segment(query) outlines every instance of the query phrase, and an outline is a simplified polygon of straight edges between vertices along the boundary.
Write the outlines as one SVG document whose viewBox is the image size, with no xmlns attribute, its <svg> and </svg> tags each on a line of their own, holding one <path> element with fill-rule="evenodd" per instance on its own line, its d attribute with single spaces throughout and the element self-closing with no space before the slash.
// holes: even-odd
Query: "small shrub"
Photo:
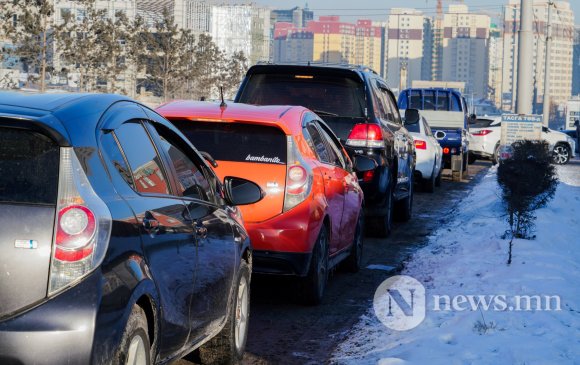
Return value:
<svg viewBox="0 0 580 365">
<path fill-rule="evenodd" d="M 519 238 L 529 239 L 533 237 L 534 221 L 536 217 L 534 211 L 539 208 L 544 207 L 553 197 L 557 188 L 558 180 L 555 166 L 552 163 L 552 154 L 546 141 L 526 141 L 517 141 L 512 145 L 513 151 L 511 158 L 502 161 L 498 168 L 498 181 L 503 193 L 503 200 L 506 207 L 510 229 L 508 233 L 510 237 L 508 264 L 511 264 L 513 238 Z"/>
</svg>

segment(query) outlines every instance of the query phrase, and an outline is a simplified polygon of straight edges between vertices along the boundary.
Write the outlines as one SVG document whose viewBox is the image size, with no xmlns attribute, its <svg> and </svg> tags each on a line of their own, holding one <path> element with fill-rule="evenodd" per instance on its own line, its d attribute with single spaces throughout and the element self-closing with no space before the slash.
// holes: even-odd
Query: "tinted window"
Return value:
<svg viewBox="0 0 580 365">
<path fill-rule="evenodd" d="M 344 117 L 364 117 L 365 103 L 364 84 L 360 81 L 341 75 L 311 75 L 287 73 L 289 74 L 256 74 L 252 75 L 238 102 L 260 105 L 300 105 L 315 111 L 326 111 Z"/>
<path fill-rule="evenodd" d="M 55 204 L 57 199 L 59 163 L 59 147 L 47 137 L 37 133 L 29 131 L 5 128 L 0 128 L 0 202 L 48 204 Z"/>
<path fill-rule="evenodd" d="M 398 124 L 402 123 L 400 115 L 396 101 L 387 90 L 383 90 L 384 93 L 388 103 L 389 103 L 393 118 L 393 121 Z"/>
<path fill-rule="evenodd" d="M 421 92 L 420 90 L 411 90 L 410 93 L 411 94 L 410 99 L 409 108 L 412 109 L 416 109 L 423 110 L 423 105 L 422 101 L 423 101 L 422 97 Z"/>
<path fill-rule="evenodd" d="M 443 111 L 447 111 L 450 110 L 449 105 L 449 94 L 451 93 L 444 91 L 438 91 L 437 96 L 437 110 Z"/>
<path fill-rule="evenodd" d="M 329 154 L 330 162 L 331 164 L 345 168 L 345 164 L 339 149 L 334 143 L 329 135 L 323 130 L 321 130 L 321 135 L 325 140 L 327 144 Z"/>
<path fill-rule="evenodd" d="M 420 122 L 413 124 L 406 124 L 405 127 L 409 132 L 420 133 Z"/>
<path fill-rule="evenodd" d="M 178 194 L 191 198 L 193 198 L 208 201 L 211 194 L 209 183 L 201 171 L 192 160 L 173 143 L 168 140 L 170 137 L 164 137 L 160 132 L 161 143 L 161 147 L 168 155 L 174 168 L 178 178 Z"/>
<path fill-rule="evenodd" d="M 134 190 L 136 189 L 133 180 L 131 171 L 127 164 L 127 163 L 123 156 L 115 139 L 113 134 L 109 133 L 102 136 L 102 147 L 104 151 L 105 151 L 116 170 L 121 176 L 129 186 L 131 186 Z"/>
<path fill-rule="evenodd" d="M 433 90 L 425 90 L 424 93 L 424 110 L 436 110 L 436 106 L 435 91 Z"/>
<path fill-rule="evenodd" d="M 175 125 L 183 132 L 198 150 L 207 152 L 216 160 L 243 162 L 286 164 L 287 144 L 285 134 L 278 128 L 238 123 L 217 123 L 195 122 L 184 120 L 171 120 Z"/>
<path fill-rule="evenodd" d="M 165 175 L 161 167 L 162 163 L 148 135 L 141 124 L 137 123 L 127 123 L 115 130 L 115 134 L 126 157 L 132 171 L 136 191 L 143 193 L 148 193 L 169 194 L 169 189 Z"/>
<path fill-rule="evenodd" d="M 320 161 L 326 163 L 331 163 L 331 158 L 326 145 L 318 130 L 314 125 L 310 124 L 307 128 L 307 130 L 311 137 L 314 147 L 316 153 Z"/>
</svg>

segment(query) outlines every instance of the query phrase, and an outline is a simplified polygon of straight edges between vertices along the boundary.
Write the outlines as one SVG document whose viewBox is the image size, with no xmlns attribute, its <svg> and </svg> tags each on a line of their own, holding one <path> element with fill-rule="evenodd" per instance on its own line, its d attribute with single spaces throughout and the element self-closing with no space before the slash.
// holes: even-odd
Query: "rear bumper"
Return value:
<svg viewBox="0 0 580 365">
<path fill-rule="evenodd" d="M 245 224 L 246 229 L 249 233 L 254 253 L 263 252 L 298 253 L 311 253 L 312 249 L 324 220 L 325 212 L 322 204 L 317 204 L 317 198 L 311 195 L 308 199 L 290 210 L 263 222 L 254 223 L 250 222 Z"/>
<path fill-rule="evenodd" d="M 263 251 L 259 251 L 253 250 L 253 273 L 263 274 L 284 275 L 290 275 L 303 277 L 307 275 L 310 264 L 312 253 L 297 253 L 285 252 Z"/>
<path fill-rule="evenodd" d="M 0 364 L 7 365 L 36 364 L 90 364 L 93 344 L 96 314 L 99 307 L 100 289 L 100 273 L 98 270 L 74 287 L 24 313 L 6 320 L 0 321 Z"/>
</svg>

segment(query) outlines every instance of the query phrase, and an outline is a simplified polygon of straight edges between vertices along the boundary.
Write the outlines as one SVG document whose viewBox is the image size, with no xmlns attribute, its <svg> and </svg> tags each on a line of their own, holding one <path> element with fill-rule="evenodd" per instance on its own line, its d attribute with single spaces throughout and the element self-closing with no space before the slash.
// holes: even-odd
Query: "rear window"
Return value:
<svg viewBox="0 0 580 365">
<path fill-rule="evenodd" d="M 321 117 L 325 117 L 324 112 L 331 113 L 341 117 L 350 117 L 354 118 L 363 117 L 366 103 L 363 83 L 342 75 L 326 75 L 296 74 L 291 73 L 287 74 L 256 74 L 252 75 L 237 102 L 259 105 L 300 105 L 319 113 Z"/>
<path fill-rule="evenodd" d="M 52 140 L 45 136 L 31 131 L 7 128 L 0 128 L 0 202 L 13 203 L 44 204 L 56 204 L 58 187 L 59 148 Z"/>
<path fill-rule="evenodd" d="M 239 162 L 248 162 L 272 164 L 286 164 L 287 144 L 285 135 L 280 129 L 273 127 L 236 123 L 195 122 L 187 120 L 172 120 L 175 126 L 181 130 L 198 150 L 207 152 L 216 160 Z"/>
</svg>

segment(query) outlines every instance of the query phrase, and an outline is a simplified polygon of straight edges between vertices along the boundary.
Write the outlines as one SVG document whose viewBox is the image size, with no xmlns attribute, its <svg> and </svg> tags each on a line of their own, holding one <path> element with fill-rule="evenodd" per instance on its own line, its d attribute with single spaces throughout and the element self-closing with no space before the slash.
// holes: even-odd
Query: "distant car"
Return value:
<svg viewBox="0 0 580 365">
<path fill-rule="evenodd" d="M 402 121 L 394 94 L 383 79 L 375 72 L 367 67 L 352 65 L 296 65 L 260 64 L 250 67 L 235 98 L 236 102 L 257 105 L 300 105 L 308 108 L 318 114 L 339 138 L 351 158 L 357 155 L 369 156 L 376 161 L 377 166 L 374 170 L 358 174 L 365 197 L 365 209 L 368 231 L 372 235 L 385 238 L 391 233 L 393 217 L 404 222 L 412 217 L 413 189 L 413 173 L 415 165 L 415 151 L 413 143 Z"/>
<path fill-rule="evenodd" d="M 480 124 L 490 122 L 486 126 L 478 128 L 472 128 L 471 131 L 470 151 L 472 159 L 490 159 L 493 163 L 497 163 L 499 154 L 501 134 L 501 116 L 494 119 L 484 119 L 478 120 Z M 571 158 L 575 156 L 575 149 L 576 141 L 567 134 L 544 127 L 542 129 L 542 138 L 548 142 L 553 153 L 553 161 L 557 164 L 567 164 Z"/>
<path fill-rule="evenodd" d="M 292 275 L 303 277 L 305 301 L 310 304 L 318 304 L 323 295 L 330 270 L 344 259 L 349 269 L 356 271 L 360 268 L 363 245 L 364 214 L 362 209 L 363 195 L 355 172 L 371 171 L 377 166 L 373 159 L 360 156 L 355 158 L 355 167 L 330 128 L 314 113 L 304 107 L 276 106 L 261 107 L 232 103 L 225 107 L 210 103 L 178 101 L 161 106 L 156 110 L 175 124 L 203 153 L 209 153 L 216 162 L 214 169 L 220 177 L 235 175 L 256 181 L 266 193 L 263 201 L 240 208 L 253 245 L 253 273 Z"/>
<path fill-rule="evenodd" d="M 440 185 L 443 166 L 442 165 L 442 157 L 443 155 L 442 148 L 437 140 L 434 136 L 426 119 L 421 115 L 420 122 L 412 124 L 406 124 L 407 129 L 414 140 L 417 158 L 415 173 L 415 181 L 422 184 L 425 191 L 430 192 L 434 192 L 436 186 Z"/>
<path fill-rule="evenodd" d="M 575 130 L 564 130 L 560 132 L 562 132 L 566 134 L 571 137 L 574 141 L 578 142 L 578 138 L 577 131 Z M 576 144 L 575 152 L 580 153 L 580 145 L 577 143 Z"/>
<path fill-rule="evenodd" d="M 0 364 L 139 364 L 168 363 L 199 347 L 199 356 L 203 362 L 238 362 L 243 355 L 247 334 L 252 254 L 249 239 L 236 204 L 249 204 L 261 200 L 263 191 L 255 184 L 235 177 L 224 178 L 224 187 L 184 135 L 155 112 L 125 97 L 114 95 L 66 94 L 52 95 L 0 93 L 0 223 L 3 228 L 0 234 Z"/>
</svg>

